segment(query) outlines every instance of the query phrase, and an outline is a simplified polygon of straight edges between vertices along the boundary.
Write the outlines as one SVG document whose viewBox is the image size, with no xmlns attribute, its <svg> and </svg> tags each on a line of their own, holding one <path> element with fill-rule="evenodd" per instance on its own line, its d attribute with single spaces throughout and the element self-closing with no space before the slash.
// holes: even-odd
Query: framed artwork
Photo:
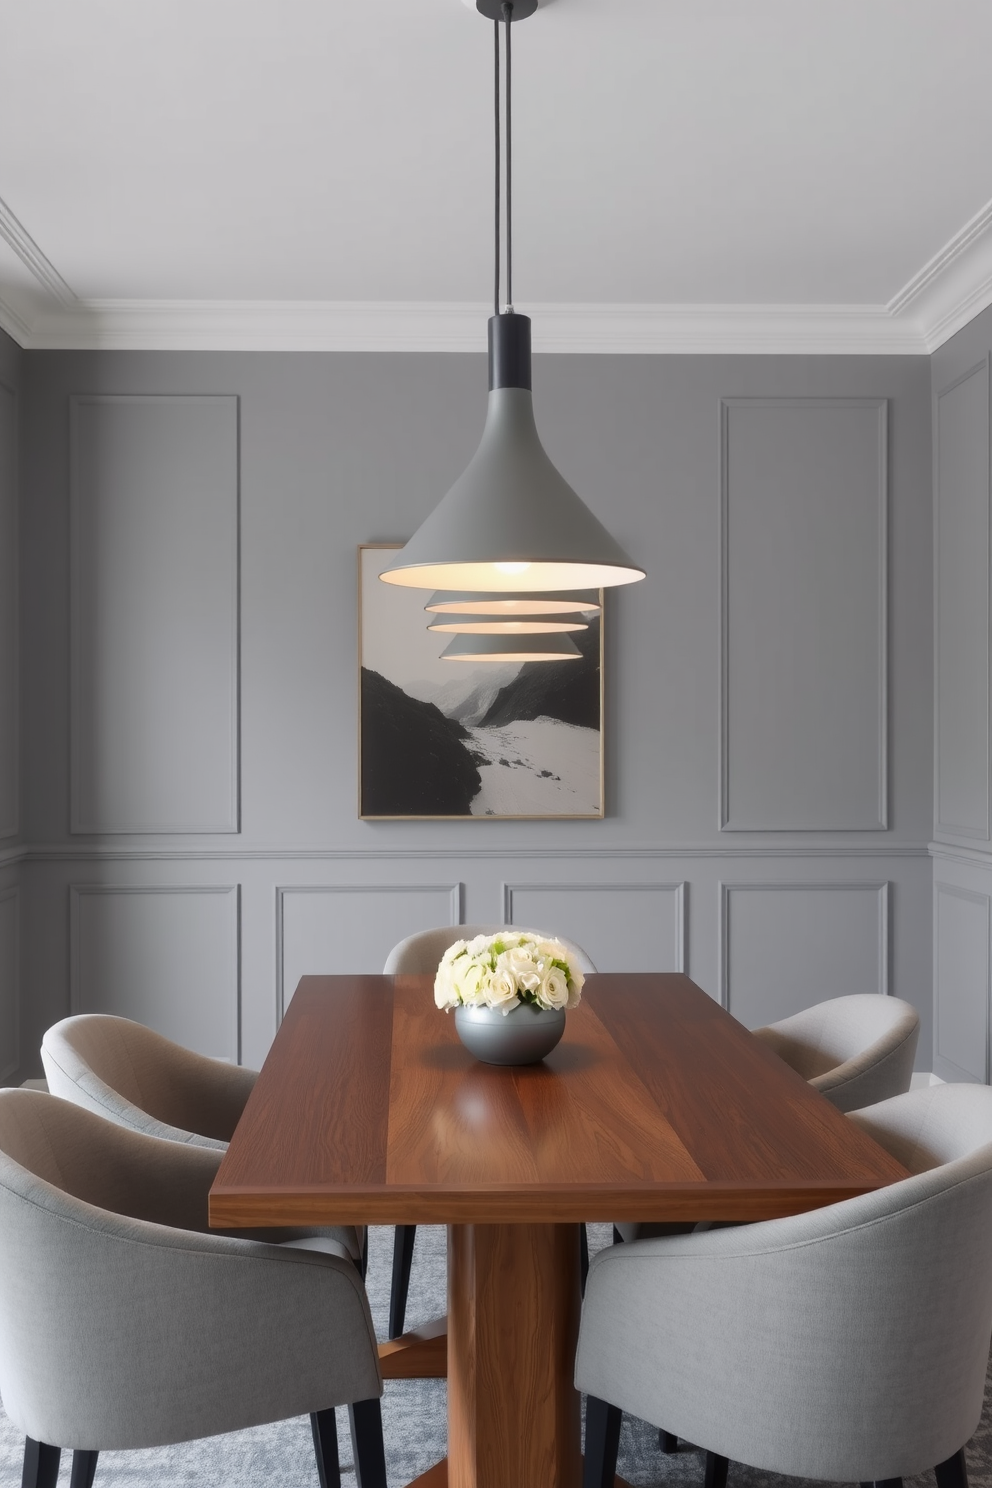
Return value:
<svg viewBox="0 0 992 1488">
<path fill-rule="evenodd" d="M 359 550 L 359 814 L 362 819 L 512 819 L 601 818 L 604 814 L 603 771 L 603 645 L 601 612 L 571 637 L 581 652 L 580 659 L 532 662 L 441 661 L 440 656 L 451 636 L 427 630 L 432 617 L 424 611 L 431 592 L 381 583 L 378 576 L 402 543 L 362 545 Z"/>
</svg>

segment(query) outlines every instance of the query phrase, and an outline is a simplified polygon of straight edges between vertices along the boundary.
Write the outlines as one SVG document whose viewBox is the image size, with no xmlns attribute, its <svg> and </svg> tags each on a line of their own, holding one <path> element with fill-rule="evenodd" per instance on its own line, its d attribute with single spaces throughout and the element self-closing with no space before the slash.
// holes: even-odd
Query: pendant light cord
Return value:
<svg viewBox="0 0 992 1488">
<path fill-rule="evenodd" d="M 499 298 L 500 282 L 500 193 L 501 171 L 500 83 L 499 21 L 494 19 L 494 105 L 495 123 L 494 146 L 495 167 L 494 242 L 494 314 L 498 316 L 500 312 Z"/>
<path fill-rule="evenodd" d="M 494 245 L 494 314 L 500 315 L 501 223 L 501 142 L 500 49 L 499 21 L 494 19 L 494 118 L 495 128 L 494 151 L 495 160 Z M 512 0 L 503 0 L 502 13 L 505 27 L 506 69 L 506 293 L 507 309 L 512 311 L 512 182 L 511 105 L 511 38 Z"/>
<path fill-rule="evenodd" d="M 513 6 L 512 0 L 503 0 L 502 11 L 505 25 L 506 85 L 506 253 L 507 309 L 512 311 L 513 300 L 512 287 L 512 178 L 511 59 L 511 22 Z"/>
</svg>

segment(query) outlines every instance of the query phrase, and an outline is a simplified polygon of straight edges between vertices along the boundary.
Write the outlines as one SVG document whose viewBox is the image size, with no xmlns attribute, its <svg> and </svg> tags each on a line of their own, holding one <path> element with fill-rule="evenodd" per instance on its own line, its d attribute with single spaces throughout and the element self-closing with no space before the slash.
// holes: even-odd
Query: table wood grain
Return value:
<svg viewBox="0 0 992 1488">
<path fill-rule="evenodd" d="M 328 976 L 302 979 L 210 1192 L 210 1221 L 220 1227 L 328 1223 L 504 1223 L 648 1220 L 754 1220 L 799 1212 L 865 1192 L 905 1176 L 905 1170 L 684 975 L 651 973 L 590 975 L 580 1007 L 568 1015 L 563 1041 L 541 1065 L 510 1069 L 480 1065 L 459 1043 L 452 1018 L 434 1008 L 430 977 Z"/>
</svg>

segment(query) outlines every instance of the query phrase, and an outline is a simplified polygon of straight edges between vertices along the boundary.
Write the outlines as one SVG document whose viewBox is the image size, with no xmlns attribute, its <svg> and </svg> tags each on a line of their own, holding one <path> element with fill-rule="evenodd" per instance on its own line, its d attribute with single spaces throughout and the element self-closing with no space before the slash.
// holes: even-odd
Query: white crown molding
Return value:
<svg viewBox="0 0 992 1488">
<path fill-rule="evenodd" d="M 887 304 L 886 311 L 895 318 L 903 318 L 911 309 L 913 321 L 922 328 L 928 352 L 939 347 L 992 302 L 992 204 L 991 200 L 983 206 L 902 288 Z"/>
<path fill-rule="evenodd" d="M 77 303 L 76 296 L 8 206 L 0 199 L 0 235 L 51 298 L 63 307 L 71 307 Z"/>
<path fill-rule="evenodd" d="M 992 302 L 992 201 L 982 208 L 885 304 L 537 304 L 522 306 L 533 318 L 535 351 L 563 354 L 665 354 L 928 355 Z M 127 350 L 254 350 L 348 352 L 482 352 L 485 348 L 485 324 L 490 311 L 485 303 L 78 299 L 14 214 L 0 201 L 0 233 L 47 296 L 48 306 L 28 319 L 26 310 L 0 298 L 0 326 L 24 349 Z"/>
<path fill-rule="evenodd" d="M 129 350 L 253 350 L 345 352 L 484 352 L 489 307 L 483 303 L 187 301 L 83 300 L 40 313 L 27 328 L 10 327 L 10 333 L 26 349 Z M 533 315 L 535 352 L 565 354 L 807 354 L 926 355 L 928 347 L 916 319 L 892 317 L 883 306 L 809 305 L 536 304 L 518 307 Z"/>
</svg>

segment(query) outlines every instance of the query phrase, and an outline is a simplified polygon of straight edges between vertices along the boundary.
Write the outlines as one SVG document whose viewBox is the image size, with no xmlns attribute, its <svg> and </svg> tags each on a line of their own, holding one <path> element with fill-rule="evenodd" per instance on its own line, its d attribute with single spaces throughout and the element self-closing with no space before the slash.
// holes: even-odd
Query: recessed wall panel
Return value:
<svg viewBox="0 0 992 1488">
<path fill-rule="evenodd" d="M 397 942 L 422 929 L 459 923 L 462 898 L 462 884 L 424 884 L 392 886 L 347 886 L 284 887 L 277 890 L 277 1013 L 280 1017 L 303 975 L 380 973 L 388 953 Z"/>
<path fill-rule="evenodd" d="M 17 408 L 15 392 L 0 381 L 0 838 L 15 835 L 18 830 L 18 737 L 19 725 L 18 688 L 18 543 L 17 504 Z"/>
<path fill-rule="evenodd" d="M 934 1019 L 934 1071 L 943 1078 L 968 1079 L 985 1084 L 988 1079 L 990 956 L 990 899 L 987 895 L 938 882 L 934 891 Z"/>
<path fill-rule="evenodd" d="M 886 738 L 887 404 L 885 399 L 786 399 L 726 399 L 722 404 L 722 632 L 721 827 L 725 830 L 843 831 L 886 827 Z"/>
<path fill-rule="evenodd" d="M 79 396 L 71 403 L 71 818 L 74 832 L 233 832 L 238 830 L 238 405 L 236 397 Z"/>
<path fill-rule="evenodd" d="M 506 884 L 503 889 L 506 922 L 563 937 L 581 946 L 600 971 L 685 971 L 685 884 L 584 884 Z"/>
<path fill-rule="evenodd" d="M 239 1051 L 239 895 L 237 886 L 75 886 L 70 888 L 70 996 L 72 1013 L 108 1013 L 133 1019 L 202 1054 L 238 1061 Z"/>
<path fill-rule="evenodd" d="M 824 1000 L 854 993 L 888 993 L 888 884 L 722 884 L 721 941 L 722 1002 L 737 1020 L 752 1028 L 778 1020 Z"/>
<path fill-rule="evenodd" d="M 18 1069 L 20 1062 L 19 1039 L 19 1001 L 20 995 L 19 962 L 19 891 L 15 885 L 0 890 L 0 1081 L 5 1080 Z"/>
<path fill-rule="evenodd" d="M 986 360 L 937 396 L 935 441 L 936 487 L 935 511 L 936 623 L 936 830 L 987 841 L 990 833 L 989 796 L 989 366 Z"/>
</svg>

